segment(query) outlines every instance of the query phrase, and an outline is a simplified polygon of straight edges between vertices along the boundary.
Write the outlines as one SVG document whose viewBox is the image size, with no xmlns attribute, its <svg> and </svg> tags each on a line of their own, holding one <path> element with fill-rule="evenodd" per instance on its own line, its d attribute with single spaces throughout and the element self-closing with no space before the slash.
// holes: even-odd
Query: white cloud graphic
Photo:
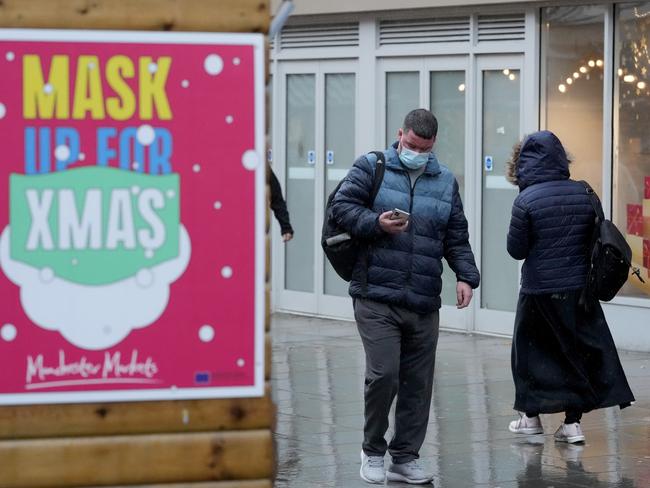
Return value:
<svg viewBox="0 0 650 488">
<path fill-rule="evenodd" d="M 68 342 L 80 348 L 90 350 L 101 350 L 116 345 L 129 335 L 132 330 L 147 327 L 161 316 L 168 304 L 170 284 L 180 277 L 188 265 L 191 252 L 191 242 L 186 229 L 180 224 L 179 233 L 179 257 L 148 268 L 143 268 L 133 276 L 115 283 L 100 286 L 80 285 L 55 276 L 50 280 L 44 280 L 42 270 L 14 260 L 10 256 L 10 226 L 6 227 L 0 237 L 0 265 L 7 277 L 21 289 L 20 297 L 23 308 L 30 320 L 43 329 L 59 331 Z"/>
</svg>

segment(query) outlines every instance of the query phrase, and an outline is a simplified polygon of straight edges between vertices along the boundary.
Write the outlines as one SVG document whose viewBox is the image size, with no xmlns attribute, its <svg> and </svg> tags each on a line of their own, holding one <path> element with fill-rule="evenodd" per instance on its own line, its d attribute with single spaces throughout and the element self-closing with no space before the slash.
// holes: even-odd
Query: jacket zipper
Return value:
<svg viewBox="0 0 650 488">
<path fill-rule="evenodd" d="M 420 174 L 416 179 L 411 186 L 410 174 L 407 173 L 408 182 L 410 187 L 410 193 L 409 212 L 412 216 L 414 194 L 414 190 L 417 183 L 424 173 Z M 407 272 L 406 285 L 409 286 L 410 284 L 412 274 L 413 250 L 413 238 L 411 238 L 411 250 L 409 254 L 409 264 Z M 412 223 L 411 221 L 408 231 L 410 234 L 412 231 Z"/>
</svg>

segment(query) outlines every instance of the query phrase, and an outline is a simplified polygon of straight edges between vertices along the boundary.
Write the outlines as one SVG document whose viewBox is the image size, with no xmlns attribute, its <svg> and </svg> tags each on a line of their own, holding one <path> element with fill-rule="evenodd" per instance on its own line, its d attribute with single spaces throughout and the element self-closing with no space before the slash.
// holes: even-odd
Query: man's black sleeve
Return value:
<svg viewBox="0 0 650 488">
<path fill-rule="evenodd" d="M 294 231 L 291 225 L 286 203 L 282 195 L 282 192 L 280 184 L 274 172 L 270 168 L 271 205 L 270 205 L 275 217 L 280 225 L 282 234 L 289 233 L 293 235 Z"/>
</svg>

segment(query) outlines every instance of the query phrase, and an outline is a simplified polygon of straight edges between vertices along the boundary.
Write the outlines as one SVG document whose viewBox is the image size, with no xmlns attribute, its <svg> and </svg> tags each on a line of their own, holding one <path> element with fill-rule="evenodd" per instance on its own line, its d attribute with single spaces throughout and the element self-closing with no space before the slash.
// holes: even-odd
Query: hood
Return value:
<svg viewBox="0 0 650 488">
<path fill-rule="evenodd" d="M 565 151 L 559 139 L 551 131 L 540 131 L 529 135 L 522 144 L 518 160 L 514 162 L 516 167 L 514 172 L 520 191 L 531 185 L 548 181 L 561 180 L 570 178 L 569 161 Z"/>
</svg>

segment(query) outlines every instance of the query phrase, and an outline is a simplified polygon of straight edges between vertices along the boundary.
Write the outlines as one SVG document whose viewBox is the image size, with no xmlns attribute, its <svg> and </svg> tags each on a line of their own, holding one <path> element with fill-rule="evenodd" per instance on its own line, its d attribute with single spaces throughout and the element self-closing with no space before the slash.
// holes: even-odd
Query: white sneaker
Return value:
<svg viewBox="0 0 650 488">
<path fill-rule="evenodd" d="M 384 458 L 379 456 L 368 456 L 361 450 L 361 461 L 360 476 L 365 482 L 376 484 L 384 484 L 385 479 L 384 462 Z"/>
<path fill-rule="evenodd" d="M 566 442 L 571 444 L 585 441 L 585 437 L 582 431 L 580 423 L 579 422 L 568 424 L 562 423 L 555 433 L 554 436 L 555 440 L 559 442 Z"/>
<path fill-rule="evenodd" d="M 519 419 L 510 422 L 509 426 L 509 430 L 514 433 L 519 434 L 531 435 L 538 434 L 543 434 L 543 428 L 539 416 L 531 417 L 527 417 L 524 413 L 519 413 Z"/>
<path fill-rule="evenodd" d="M 433 475 L 425 474 L 424 470 L 417 460 L 415 459 L 406 463 L 400 464 L 390 463 L 387 473 L 387 479 L 390 481 L 398 481 L 410 484 L 429 484 L 433 479 Z"/>
</svg>

